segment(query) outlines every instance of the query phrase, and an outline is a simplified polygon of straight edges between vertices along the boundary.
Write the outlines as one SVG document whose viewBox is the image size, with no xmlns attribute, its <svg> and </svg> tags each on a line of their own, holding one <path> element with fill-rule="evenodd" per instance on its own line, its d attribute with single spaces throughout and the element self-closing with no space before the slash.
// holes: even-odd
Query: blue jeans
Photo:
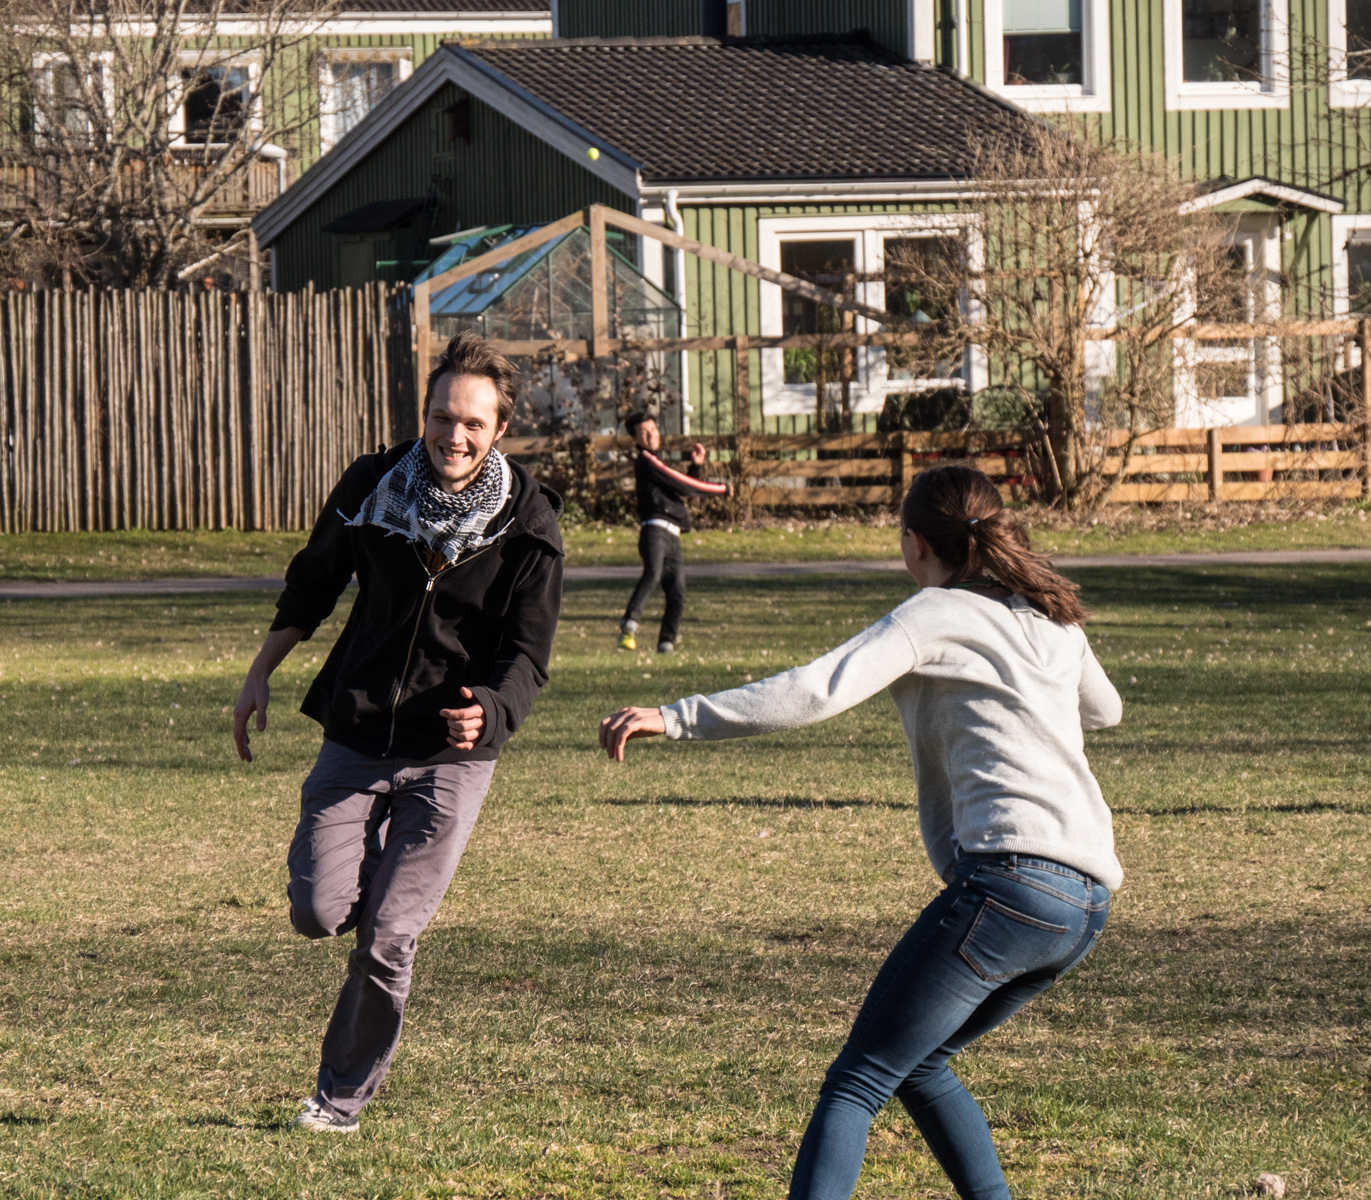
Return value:
<svg viewBox="0 0 1371 1200">
<path fill-rule="evenodd" d="M 872 1118 L 894 1094 L 899 1097 L 962 1200 L 1010 1200 L 984 1114 L 947 1065 L 956 1052 L 1006 1020 L 1078 963 L 1092 950 L 1106 922 L 1110 891 L 1080 872 L 1052 861 L 1018 855 L 966 855 L 958 858 L 952 882 L 923 912 L 883 964 L 858 1015 L 845 1046 L 828 1071 L 798 1155 L 790 1190 L 791 1200 L 848 1200 L 858 1180 Z"/>
</svg>

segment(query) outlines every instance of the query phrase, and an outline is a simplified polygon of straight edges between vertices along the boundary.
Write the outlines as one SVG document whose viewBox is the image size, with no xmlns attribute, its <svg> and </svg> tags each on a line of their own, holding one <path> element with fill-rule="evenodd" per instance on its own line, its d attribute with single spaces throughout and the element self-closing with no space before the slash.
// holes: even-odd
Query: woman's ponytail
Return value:
<svg viewBox="0 0 1371 1200">
<path fill-rule="evenodd" d="M 906 495 L 902 510 L 903 526 L 923 536 L 939 559 L 955 570 L 951 583 L 989 575 L 1045 613 L 1053 621 L 1064 624 L 1084 624 L 1088 614 L 1079 601 L 1079 586 L 1054 571 L 1048 556 L 1032 551 L 1024 528 L 1004 507 L 996 486 L 981 472 L 967 466 L 944 466 L 919 473 Z"/>
</svg>

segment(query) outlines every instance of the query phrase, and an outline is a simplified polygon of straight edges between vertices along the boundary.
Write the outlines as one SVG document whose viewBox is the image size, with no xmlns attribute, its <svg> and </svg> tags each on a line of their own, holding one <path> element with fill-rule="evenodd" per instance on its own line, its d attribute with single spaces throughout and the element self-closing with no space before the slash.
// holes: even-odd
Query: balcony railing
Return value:
<svg viewBox="0 0 1371 1200">
<path fill-rule="evenodd" d="M 200 217 L 221 219 L 227 217 L 250 218 L 273 201 L 294 179 L 294 162 L 256 158 L 245 170 L 232 176 L 201 209 Z M 0 210 L 22 207 L 16 200 L 23 196 L 24 206 L 35 205 L 61 211 L 64 190 L 76 185 L 65 178 L 68 173 L 58 164 L 45 168 L 29 164 L 0 161 Z M 171 191 L 177 195 L 190 195 L 203 176 L 214 168 L 204 162 L 204 148 L 199 146 L 171 151 Z M 145 173 L 144 163 L 135 162 L 124 165 L 122 186 L 125 202 L 135 201 Z"/>
</svg>

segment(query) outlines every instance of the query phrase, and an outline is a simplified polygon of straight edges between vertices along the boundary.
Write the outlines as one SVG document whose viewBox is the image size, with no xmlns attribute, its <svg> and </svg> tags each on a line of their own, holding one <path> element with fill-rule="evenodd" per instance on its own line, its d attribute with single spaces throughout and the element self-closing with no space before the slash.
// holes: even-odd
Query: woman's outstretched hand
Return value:
<svg viewBox="0 0 1371 1200">
<path fill-rule="evenodd" d="M 625 747 L 628 740 L 665 734 L 665 723 L 659 708 L 630 707 L 621 710 L 602 720 L 599 731 L 600 746 L 613 761 L 624 762 Z"/>
</svg>

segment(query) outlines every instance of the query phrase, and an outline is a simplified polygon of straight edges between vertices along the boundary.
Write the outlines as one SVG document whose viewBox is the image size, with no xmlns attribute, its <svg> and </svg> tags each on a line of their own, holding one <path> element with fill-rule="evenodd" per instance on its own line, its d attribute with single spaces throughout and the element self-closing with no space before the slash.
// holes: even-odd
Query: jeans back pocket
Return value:
<svg viewBox="0 0 1371 1200">
<path fill-rule="evenodd" d="M 1004 981 L 1033 970 L 1056 959 L 1067 949 L 1066 940 L 1070 930 L 1068 926 L 1053 924 L 1014 910 L 990 898 L 986 898 L 970 930 L 961 944 L 959 952 L 982 979 L 995 982 Z"/>
</svg>

